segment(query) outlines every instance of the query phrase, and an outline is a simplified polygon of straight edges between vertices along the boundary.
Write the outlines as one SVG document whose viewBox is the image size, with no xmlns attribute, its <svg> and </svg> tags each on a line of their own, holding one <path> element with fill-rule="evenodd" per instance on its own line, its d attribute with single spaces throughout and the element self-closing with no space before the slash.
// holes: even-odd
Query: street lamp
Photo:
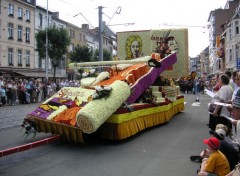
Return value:
<svg viewBox="0 0 240 176">
<path fill-rule="evenodd" d="M 49 64 L 48 55 L 48 30 L 49 26 L 48 15 L 48 0 L 47 1 L 47 11 L 46 24 L 47 22 L 46 31 L 46 59 L 45 63 L 46 73 L 46 81 L 48 81 L 48 62 Z"/>
</svg>

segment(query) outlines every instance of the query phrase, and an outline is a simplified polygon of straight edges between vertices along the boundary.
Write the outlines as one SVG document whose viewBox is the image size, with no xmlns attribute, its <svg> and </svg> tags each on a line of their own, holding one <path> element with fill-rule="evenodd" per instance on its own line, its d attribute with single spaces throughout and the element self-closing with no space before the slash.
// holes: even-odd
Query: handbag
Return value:
<svg viewBox="0 0 240 176">
<path fill-rule="evenodd" d="M 217 106 L 216 104 L 210 103 L 208 109 L 209 112 L 212 113 L 213 113 Z M 217 113 L 219 115 L 220 115 L 222 107 L 223 106 L 221 106 Z"/>
<path fill-rule="evenodd" d="M 240 164 L 237 164 L 235 167 L 234 171 L 233 172 L 232 176 L 240 176 Z"/>
</svg>

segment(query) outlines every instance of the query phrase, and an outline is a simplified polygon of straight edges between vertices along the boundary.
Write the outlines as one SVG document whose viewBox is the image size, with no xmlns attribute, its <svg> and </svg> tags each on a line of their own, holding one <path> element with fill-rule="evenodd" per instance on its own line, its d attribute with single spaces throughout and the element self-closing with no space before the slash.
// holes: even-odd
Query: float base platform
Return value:
<svg viewBox="0 0 240 176">
<path fill-rule="evenodd" d="M 112 115 L 95 133 L 99 133 L 98 137 L 99 136 L 104 139 L 113 140 L 122 140 L 133 136 L 143 130 L 152 127 L 169 122 L 176 114 L 184 110 L 184 96 L 178 96 L 176 101 L 172 102 L 168 101 L 163 103 L 159 105 L 152 105 L 146 104 L 136 107 L 134 111 L 130 112 L 118 112 Z M 29 119 L 33 120 L 36 125 L 37 131 L 38 132 L 50 133 L 59 135 L 65 140 L 74 142 L 79 143 L 84 143 L 83 133 L 82 130 L 77 127 L 70 126 L 65 124 L 53 122 L 48 120 L 44 120 L 36 117 L 32 117 Z"/>
</svg>

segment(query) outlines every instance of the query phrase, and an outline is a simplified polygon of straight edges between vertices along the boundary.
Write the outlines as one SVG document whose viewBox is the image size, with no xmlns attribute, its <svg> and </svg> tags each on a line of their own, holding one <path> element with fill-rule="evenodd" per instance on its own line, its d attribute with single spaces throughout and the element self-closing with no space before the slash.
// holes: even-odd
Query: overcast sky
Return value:
<svg viewBox="0 0 240 176">
<path fill-rule="evenodd" d="M 224 8 L 227 0 L 150 0 L 143 1 L 137 0 L 48 0 L 48 9 L 51 11 L 58 11 L 61 19 L 69 22 L 81 27 L 82 24 L 86 23 L 90 23 L 90 27 L 98 27 L 98 7 L 102 6 L 103 14 L 102 18 L 114 32 L 131 31 L 142 30 L 174 28 L 189 28 L 189 57 L 195 57 L 209 45 L 207 23 L 210 11 L 220 8 Z M 37 5 L 47 8 L 47 0 L 37 0 Z M 77 17 L 73 17 L 80 13 Z"/>
</svg>

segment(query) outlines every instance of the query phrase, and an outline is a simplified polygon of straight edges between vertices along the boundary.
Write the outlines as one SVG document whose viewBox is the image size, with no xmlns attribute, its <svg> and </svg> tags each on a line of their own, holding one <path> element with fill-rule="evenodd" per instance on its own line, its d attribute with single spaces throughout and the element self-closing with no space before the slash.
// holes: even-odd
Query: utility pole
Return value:
<svg viewBox="0 0 240 176">
<path fill-rule="evenodd" d="M 46 14 L 47 12 L 46 23 L 46 57 L 45 61 L 46 75 L 46 81 L 48 81 L 48 66 L 49 62 L 48 57 L 48 30 L 49 26 L 48 15 L 48 0 L 47 1 L 47 9 Z"/>
<path fill-rule="evenodd" d="M 102 28 L 102 8 L 104 7 L 100 6 L 98 7 L 99 11 L 99 27 L 98 31 L 99 39 L 99 61 L 103 61 L 103 36 L 102 31 L 103 33 Z"/>
</svg>

